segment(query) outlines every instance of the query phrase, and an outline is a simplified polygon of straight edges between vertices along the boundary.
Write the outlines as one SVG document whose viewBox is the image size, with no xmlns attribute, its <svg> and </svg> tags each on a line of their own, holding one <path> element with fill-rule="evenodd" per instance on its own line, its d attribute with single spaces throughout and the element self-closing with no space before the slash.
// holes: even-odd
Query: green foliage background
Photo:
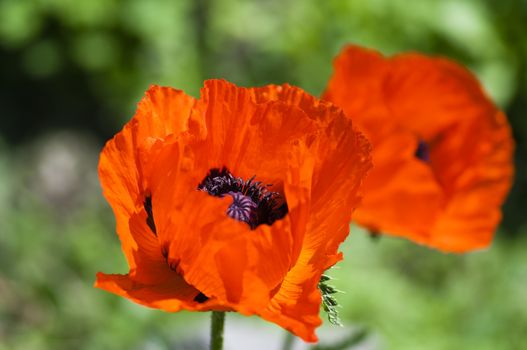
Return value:
<svg viewBox="0 0 527 350">
<path fill-rule="evenodd" d="M 413 50 L 450 57 L 468 66 L 481 80 L 491 96 L 508 113 L 517 143 L 517 178 L 506 206 L 504 222 L 491 249 L 462 256 L 441 254 L 401 240 L 386 238 L 374 242 L 356 228 L 343 248 L 347 260 L 333 273 L 338 288 L 348 293 L 339 296 L 344 324 L 368 326 L 385 349 L 524 349 L 527 330 L 527 218 L 524 213 L 527 202 L 527 24 L 527 0 L 413 0 L 328 0 L 324 1 L 298 0 L 179 0 L 0 0 L 0 349 L 156 349 L 181 348 L 180 341 L 190 330 L 205 327 L 206 315 L 185 313 L 172 315 L 140 307 L 91 287 L 96 271 L 117 272 L 127 271 L 114 230 L 114 219 L 102 197 L 95 173 L 99 148 L 132 117 L 135 106 L 149 84 L 171 85 L 197 96 L 205 78 L 220 77 L 245 86 L 290 82 L 318 96 L 323 90 L 331 71 L 331 61 L 346 42 L 373 47 L 387 54 Z"/>
</svg>

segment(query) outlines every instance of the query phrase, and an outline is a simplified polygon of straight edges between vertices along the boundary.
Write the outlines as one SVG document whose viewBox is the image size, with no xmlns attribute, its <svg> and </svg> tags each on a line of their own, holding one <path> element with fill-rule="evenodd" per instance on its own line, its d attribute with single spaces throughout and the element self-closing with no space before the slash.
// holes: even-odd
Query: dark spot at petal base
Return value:
<svg viewBox="0 0 527 350">
<path fill-rule="evenodd" d="M 173 260 L 167 261 L 169 268 L 179 274 L 182 275 L 182 272 L 179 266 L 180 265 L 180 261 L 178 258 L 177 260 Z"/>
<path fill-rule="evenodd" d="M 155 225 L 152 206 L 152 201 L 150 196 L 145 197 L 144 206 L 145 210 L 147 213 L 147 217 L 146 222 L 149 227 L 153 233 L 157 236 L 156 226 Z"/>
<path fill-rule="evenodd" d="M 163 245 L 161 249 L 161 252 L 164 259 L 167 260 L 168 258 L 168 247 L 165 245 Z"/>
<path fill-rule="evenodd" d="M 418 144 L 418 146 L 415 152 L 415 157 L 425 162 L 429 162 L 430 160 L 430 152 L 429 145 L 425 142 L 421 140 L 420 140 Z"/>
<path fill-rule="evenodd" d="M 203 303 L 209 300 L 209 298 L 201 292 L 198 294 L 197 294 L 193 300 L 198 303 Z"/>
</svg>

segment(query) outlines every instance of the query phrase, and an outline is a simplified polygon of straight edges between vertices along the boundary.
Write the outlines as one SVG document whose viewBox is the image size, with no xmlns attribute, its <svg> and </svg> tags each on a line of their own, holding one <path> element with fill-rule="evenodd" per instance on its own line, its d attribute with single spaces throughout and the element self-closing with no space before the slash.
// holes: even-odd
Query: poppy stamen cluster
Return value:
<svg viewBox="0 0 527 350">
<path fill-rule="evenodd" d="M 230 195 L 233 201 L 227 210 L 227 215 L 233 219 L 247 223 L 253 229 L 262 224 L 272 225 L 277 220 L 281 219 L 287 214 L 288 210 L 287 204 L 279 192 L 269 191 L 270 184 L 266 185 L 258 181 L 254 181 L 255 175 L 247 180 L 232 175 L 228 169 L 224 168 L 220 169 L 215 168 L 210 170 L 208 174 L 198 186 L 199 190 L 206 192 L 212 196 L 223 198 L 226 195 Z"/>
</svg>

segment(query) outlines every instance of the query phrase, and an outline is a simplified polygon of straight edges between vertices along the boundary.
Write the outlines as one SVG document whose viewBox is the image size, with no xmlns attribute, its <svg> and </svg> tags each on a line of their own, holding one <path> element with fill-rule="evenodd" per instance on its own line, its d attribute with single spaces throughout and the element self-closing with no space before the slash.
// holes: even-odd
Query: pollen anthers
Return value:
<svg viewBox="0 0 527 350">
<path fill-rule="evenodd" d="M 227 210 L 227 215 L 236 220 L 242 221 L 246 223 L 253 229 L 262 224 L 272 224 L 286 215 L 288 211 L 287 204 L 281 195 L 277 192 L 270 191 L 268 186 L 258 181 L 254 181 L 255 175 L 247 180 L 232 175 L 229 170 L 224 167 L 221 170 L 216 168 L 211 169 L 208 174 L 198 186 L 198 189 L 216 197 L 223 197 L 229 194 L 234 200 Z"/>
</svg>

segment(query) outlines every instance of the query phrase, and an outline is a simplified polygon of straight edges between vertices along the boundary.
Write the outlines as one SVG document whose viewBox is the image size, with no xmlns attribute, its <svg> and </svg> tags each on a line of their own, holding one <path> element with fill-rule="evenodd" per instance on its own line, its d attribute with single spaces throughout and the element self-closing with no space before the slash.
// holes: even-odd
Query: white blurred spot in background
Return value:
<svg viewBox="0 0 527 350">
<path fill-rule="evenodd" d="M 20 190 L 29 192 L 34 199 L 41 201 L 53 211 L 60 215 L 71 213 L 94 201 L 101 199 L 100 190 L 97 175 L 97 164 L 100 147 L 90 136 L 71 131 L 58 131 L 37 138 L 29 145 L 19 150 L 15 163 L 20 170 L 21 177 Z"/>
<path fill-rule="evenodd" d="M 224 350 L 278 350 L 283 348 L 288 333 L 280 327 L 256 317 L 247 317 L 234 313 L 227 313 L 225 322 L 224 345 Z M 361 331 L 361 329 L 352 325 L 341 327 L 333 326 L 325 319 L 325 315 L 321 314 L 324 324 L 316 330 L 319 340 L 319 344 L 311 344 L 303 342 L 300 338 L 295 337 L 289 350 L 322 350 L 334 349 L 336 345 L 344 342 Z M 187 339 L 179 339 L 174 342 L 174 349 L 183 350 L 208 350 L 209 335 L 208 324 L 203 323 L 198 333 L 191 336 Z M 378 335 L 369 333 L 365 335 L 355 346 L 339 347 L 337 349 L 350 350 L 374 350 L 384 348 Z M 153 343 L 145 344 L 141 349 L 157 350 Z"/>
</svg>

